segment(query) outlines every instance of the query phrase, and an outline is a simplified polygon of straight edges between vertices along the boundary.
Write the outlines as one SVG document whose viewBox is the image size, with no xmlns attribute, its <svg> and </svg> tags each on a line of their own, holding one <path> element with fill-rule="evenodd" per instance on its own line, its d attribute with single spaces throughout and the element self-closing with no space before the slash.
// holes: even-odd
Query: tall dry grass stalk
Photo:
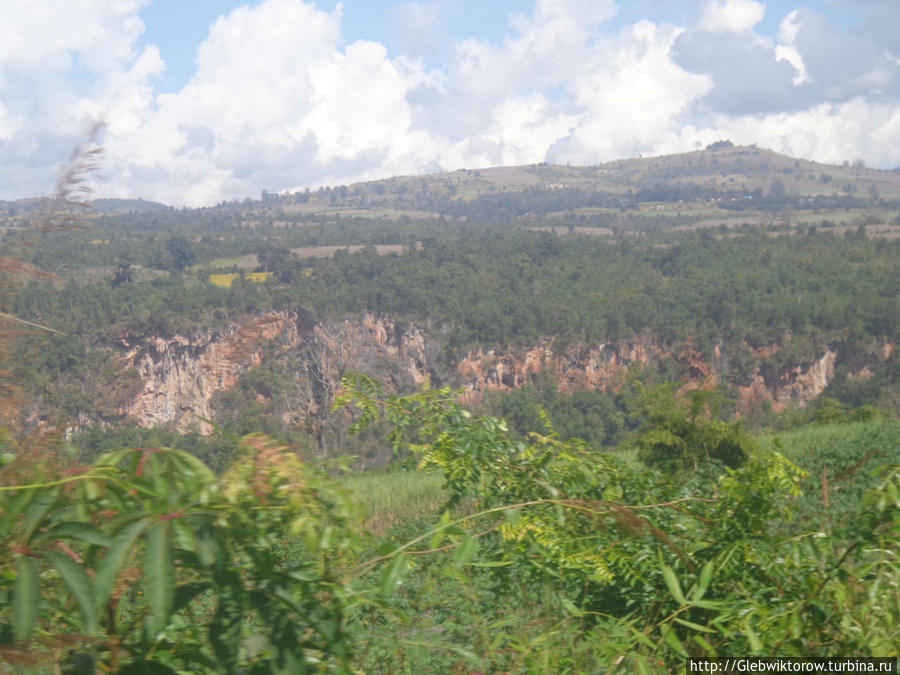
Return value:
<svg viewBox="0 0 900 675">
<path fill-rule="evenodd" d="M 40 235 L 53 231 L 86 228 L 85 216 L 91 208 L 90 199 L 92 192 L 90 178 L 98 170 L 103 150 L 99 140 L 105 125 L 101 123 L 93 123 L 85 143 L 75 148 L 67 164 L 63 167 L 45 211 L 15 244 L 5 245 L 0 257 L 0 425 L 15 435 L 21 422 L 20 412 L 23 402 L 21 388 L 13 379 L 10 367 L 11 350 L 15 340 L 26 334 L 42 331 L 60 333 L 55 329 L 16 317 L 11 311 L 15 296 L 19 288 L 28 281 L 37 278 L 54 279 L 57 275 L 22 260 L 23 255 L 31 248 L 40 245 Z M 29 445 L 23 440 L 22 446 Z"/>
</svg>

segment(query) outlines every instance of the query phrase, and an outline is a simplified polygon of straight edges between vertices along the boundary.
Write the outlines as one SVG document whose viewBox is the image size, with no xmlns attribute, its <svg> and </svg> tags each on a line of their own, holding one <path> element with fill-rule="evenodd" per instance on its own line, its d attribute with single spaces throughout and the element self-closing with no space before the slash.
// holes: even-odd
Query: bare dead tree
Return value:
<svg viewBox="0 0 900 675">
<path fill-rule="evenodd" d="M 320 324 L 316 324 L 301 334 L 292 369 L 296 378 L 296 383 L 286 401 L 286 406 L 291 417 L 300 423 L 314 440 L 316 455 L 325 456 L 328 452 L 327 425 L 335 397 L 349 363 L 348 337 L 345 330 L 328 331 Z"/>
</svg>

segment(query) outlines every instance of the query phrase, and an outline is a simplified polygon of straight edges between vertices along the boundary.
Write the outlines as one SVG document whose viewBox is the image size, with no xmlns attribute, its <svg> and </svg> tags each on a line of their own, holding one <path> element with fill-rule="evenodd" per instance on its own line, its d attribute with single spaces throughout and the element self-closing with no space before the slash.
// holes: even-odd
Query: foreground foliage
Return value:
<svg viewBox="0 0 900 675">
<path fill-rule="evenodd" d="M 32 667 L 66 662 L 77 672 L 167 673 L 178 672 L 234 672 L 240 666 L 253 673 L 298 673 L 334 667 L 340 671 L 351 653 L 342 624 L 347 595 L 335 571 L 350 542 L 355 510 L 344 494 L 285 448 L 259 436 L 244 439 L 242 456 L 219 478 L 191 454 L 171 449 L 138 449 L 113 452 L 100 457 L 93 466 L 50 481 L 5 485 L 2 489 L 2 556 L 0 657 L 9 663 Z M 9 465 L 4 478 L 15 478 L 16 465 Z M 31 465 L 23 468 L 32 477 L 42 468 Z"/>
<path fill-rule="evenodd" d="M 674 464 L 659 461 L 665 445 L 654 445 L 653 462 L 666 467 L 667 474 L 621 462 L 578 441 L 561 442 L 553 433 L 513 439 L 501 419 L 470 414 L 449 390 L 430 390 L 409 396 L 386 396 L 371 379 L 353 375 L 338 403 L 355 408 L 359 427 L 381 420 L 392 427 L 395 447 L 442 474 L 447 505 L 430 519 L 381 525 L 378 537 L 361 534 L 359 509 L 336 483 L 262 435 L 244 438 L 238 458 L 219 478 L 185 451 L 146 448 L 106 453 L 91 466 L 60 473 L 22 453 L 1 469 L 0 659 L 14 668 L 80 672 L 156 673 L 449 672 L 673 672 L 688 655 L 822 656 L 856 654 L 896 657 L 900 637 L 900 452 L 896 422 L 886 421 L 858 452 L 876 460 L 857 467 L 869 478 L 853 482 L 864 508 L 834 498 L 815 519 L 818 499 L 806 471 L 777 451 L 782 441 L 741 445 L 743 456 L 725 455 L 719 464 L 683 444 L 742 432 L 700 415 L 700 398 L 681 425 L 669 404 L 639 432 L 639 439 L 667 438 Z M 648 393 L 647 404 L 671 401 L 661 390 Z"/>
<path fill-rule="evenodd" d="M 851 513 L 839 527 L 791 527 L 792 513 L 806 472 L 777 452 L 755 448 L 743 464 L 711 476 L 709 471 L 679 473 L 676 481 L 645 470 L 632 471 L 608 455 L 596 454 L 580 443 L 561 443 L 552 436 L 532 435 L 528 441 L 510 441 L 501 419 L 471 416 L 446 389 L 405 397 L 383 396 L 373 381 L 355 377 L 343 400 L 360 408 L 362 424 L 384 417 L 395 425 L 394 443 L 417 454 L 421 466 L 441 469 L 453 503 L 468 502 L 475 510 L 454 521 L 447 514 L 428 538 L 429 549 L 438 549 L 450 539 L 454 559 L 439 574 L 457 579 L 460 594 L 476 586 L 514 602 L 527 597 L 546 608 L 540 633 L 530 633 L 520 611 L 510 619 L 469 623 L 470 645 L 482 645 L 482 651 L 465 656 L 471 668 L 534 672 L 589 672 L 651 672 L 682 667 L 684 656 L 723 655 L 798 656 L 856 654 L 896 656 L 900 637 L 900 467 L 895 427 L 889 462 L 872 471 L 863 499 L 866 507 Z M 391 567 L 398 576 L 404 567 L 398 555 L 415 553 L 408 542 L 397 549 Z M 703 438 L 703 427 L 695 417 L 692 432 Z M 710 422 L 706 431 L 723 431 L 718 423 Z M 470 634 L 480 624 L 484 633 Z"/>
</svg>

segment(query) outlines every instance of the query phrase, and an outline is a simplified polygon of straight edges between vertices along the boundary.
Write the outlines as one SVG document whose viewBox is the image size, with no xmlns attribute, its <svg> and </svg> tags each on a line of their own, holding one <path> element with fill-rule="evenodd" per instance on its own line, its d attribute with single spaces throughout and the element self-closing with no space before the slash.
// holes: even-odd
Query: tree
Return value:
<svg viewBox="0 0 900 675">
<path fill-rule="evenodd" d="M 679 396 L 672 383 L 655 387 L 639 386 L 636 415 L 644 421 L 629 444 L 638 449 L 638 457 L 645 463 L 669 472 L 688 470 L 696 472 L 700 466 L 713 460 L 730 467 L 737 467 L 751 455 L 754 449 L 754 439 L 741 428 L 740 422 L 727 423 L 718 419 L 719 413 L 726 400 L 714 391 L 698 390 Z"/>
<path fill-rule="evenodd" d="M 313 438 L 317 456 L 326 456 L 328 451 L 327 424 L 335 398 L 349 362 L 348 348 L 349 340 L 341 329 L 329 332 L 314 320 L 311 314 L 303 311 L 298 319 L 298 327 L 301 337 L 289 369 L 294 378 L 294 384 L 285 400 L 287 411 L 291 419 L 300 423 Z"/>
<path fill-rule="evenodd" d="M 770 183 L 769 198 L 780 199 L 786 197 L 786 189 L 783 182 L 779 179 L 775 179 Z"/>
<path fill-rule="evenodd" d="M 185 237 L 181 235 L 176 235 L 168 238 L 165 245 L 171 260 L 171 268 L 180 271 L 193 264 L 197 258 L 192 243 Z"/>
<path fill-rule="evenodd" d="M 132 283 L 134 280 L 134 271 L 132 265 L 129 263 L 122 263 L 116 268 L 112 282 L 113 287 L 118 287 L 123 285 Z"/>
</svg>

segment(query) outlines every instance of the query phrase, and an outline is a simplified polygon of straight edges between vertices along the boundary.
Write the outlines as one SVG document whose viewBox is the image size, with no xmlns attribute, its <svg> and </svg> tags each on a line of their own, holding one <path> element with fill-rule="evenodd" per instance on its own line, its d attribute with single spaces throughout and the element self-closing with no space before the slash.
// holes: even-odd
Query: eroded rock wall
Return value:
<svg viewBox="0 0 900 675">
<path fill-rule="evenodd" d="M 672 349 L 647 339 L 611 343 L 573 344 L 560 348 L 551 338 L 523 347 L 468 350 L 449 372 L 437 368 L 441 339 L 434 339 L 425 328 L 377 316 L 317 322 L 308 311 L 299 308 L 289 311 L 272 311 L 220 332 L 189 336 L 123 336 L 117 346 L 124 364 L 137 370 L 142 384 L 140 392 L 121 410 L 144 426 L 171 424 L 182 431 L 194 428 L 205 434 L 212 430 L 204 419 L 212 419 L 211 399 L 216 392 L 231 389 L 247 371 L 269 358 L 309 359 L 324 352 L 310 345 L 327 345 L 325 377 L 338 380 L 341 372 L 361 372 L 374 375 L 396 389 L 422 383 L 429 378 L 461 387 L 465 403 L 478 402 L 488 390 L 509 390 L 536 382 L 542 374 L 554 379 L 563 394 L 583 388 L 614 393 L 623 385 L 631 369 L 673 362 L 686 380 L 685 389 L 711 388 L 724 379 L 734 381 L 724 349 L 716 344 L 707 357 L 689 344 Z M 889 342 L 864 359 L 849 356 L 834 344 L 802 363 L 776 368 L 774 358 L 782 347 L 771 345 L 748 350 L 754 364 L 736 387 L 740 409 L 747 411 L 766 402 L 777 412 L 793 405 L 803 406 L 819 396 L 835 376 L 835 368 L 842 363 L 856 377 L 871 376 L 874 361 L 889 358 L 894 345 Z M 284 423 L 295 423 L 298 417 L 283 413 Z M 310 406 L 327 405 L 324 400 Z"/>
<path fill-rule="evenodd" d="M 290 311 L 269 312 L 241 325 L 233 325 L 221 332 L 187 336 L 123 336 L 118 344 L 124 364 L 136 370 L 143 385 L 140 392 L 120 412 L 134 418 L 144 427 L 170 423 L 182 432 L 194 428 L 205 435 L 213 429 L 204 419 L 212 419 L 211 399 L 215 393 L 232 388 L 247 371 L 259 365 L 267 354 L 276 357 L 288 355 L 305 358 L 323 351 L 308 349 L 311 342 L 328 347 L 326 358 L 341 361 L 338 368 L 327 368 L 329 374 L 347 371 L 372 372 L 387 363 L 394 366 L 387 375 L 399 381 L 406 376 L 418 384 L 428 378 L 430 352 L 422 331 L 413 324 L 401 329 L 395 321 L 366 315 L 361 323 L 348 320 L 317 323 L 303 308 Z"/>
</svg>

